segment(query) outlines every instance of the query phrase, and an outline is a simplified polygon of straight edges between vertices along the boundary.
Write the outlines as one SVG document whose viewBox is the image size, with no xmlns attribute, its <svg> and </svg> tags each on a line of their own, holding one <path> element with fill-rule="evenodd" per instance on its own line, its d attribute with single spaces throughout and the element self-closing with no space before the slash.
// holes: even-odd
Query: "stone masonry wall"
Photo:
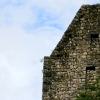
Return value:
<svg viewBox="0 0 100 100">
<path fill-rule="evenodd" d="M 97 5 L 85 5 L 81 6 L 81 7 L 74 18 L 72 22 L 69 26 L 67 30 L 65 32 L 62 38 L 57 45 L 50 56 L 51 57 L 44 57 L 44 64 L 43 83 L 43 91 L 42 100 L 75 100 L 75 97 L 79 91 L 83 91 L 82 85 L 86 82 L 88 83 L 92 83 L 97 76 L 99 75 L 100 71 L 100 4 L 95 4 Z M 91 69 L 92 67 L 92 71 Z"/>
</svg>

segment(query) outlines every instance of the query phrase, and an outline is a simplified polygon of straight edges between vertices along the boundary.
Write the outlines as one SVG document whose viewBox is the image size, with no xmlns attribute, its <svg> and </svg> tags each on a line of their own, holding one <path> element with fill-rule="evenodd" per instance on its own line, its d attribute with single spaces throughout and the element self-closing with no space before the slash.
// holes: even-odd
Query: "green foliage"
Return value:
<svg viewBox="0 0 100 100">
<path fill-rule="evenodd" d="M 84 92 L 79 92 L 78 95 L 77 95 L 75 100 L 100 100 L 100 76 L 98 77 L 97 77 L 94 83 L 90 84 L 85 83 L 83 86 L 85 90 Z"/>
<path fill-rule="evenodd" d="M 40 62 L 43 62 L 44 60 L 44 58 L 40 59 Z"/>
<path fill-rule="evenodd" d="M 44 72 L 42 69 L 42 74 Z"/>
</svg>

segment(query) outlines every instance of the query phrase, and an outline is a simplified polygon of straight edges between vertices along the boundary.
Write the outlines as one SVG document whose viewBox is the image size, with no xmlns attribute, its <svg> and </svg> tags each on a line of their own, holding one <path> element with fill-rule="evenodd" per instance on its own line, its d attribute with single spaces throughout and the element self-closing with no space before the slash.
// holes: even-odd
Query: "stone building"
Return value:
<svg viewBox="0 0 100 100">
<path fill-rule="evenodd" d="M 59 42 L 53 51 L 50 56 L 45 56 L 44 59 L 44 64 L 43 71 L 44 69 L 43 76 L 43 90 L 42 100 L 75 100 L 75 97 L 79 91 L 83 91 L 82 85 L 86 82 L 88 83 L 92 83 L 97 76 L 99 75 L 100 71 L 100 4 L 96 4 L 94 5 L 82 5 L 78 12 L 77 11 L 76 15 L 66 31 L 65 30 L 64 34 Z"/>
</svg>

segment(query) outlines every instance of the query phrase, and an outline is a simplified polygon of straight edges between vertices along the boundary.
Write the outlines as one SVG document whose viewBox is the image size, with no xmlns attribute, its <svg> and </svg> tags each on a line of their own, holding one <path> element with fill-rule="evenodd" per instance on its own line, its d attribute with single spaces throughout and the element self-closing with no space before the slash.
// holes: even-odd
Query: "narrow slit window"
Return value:
<svg viewBox="0 0 100 100">
<path fill-rule="evenodd" d="M 86 67 L 86 70 L 95 70 L 95 66 L 90 66 L 92 67 Z"/>
<path fill-rule="evenodd" d="M 91 38 L 99 38 L 99 34 L 91 34 Z"/>
</svg>

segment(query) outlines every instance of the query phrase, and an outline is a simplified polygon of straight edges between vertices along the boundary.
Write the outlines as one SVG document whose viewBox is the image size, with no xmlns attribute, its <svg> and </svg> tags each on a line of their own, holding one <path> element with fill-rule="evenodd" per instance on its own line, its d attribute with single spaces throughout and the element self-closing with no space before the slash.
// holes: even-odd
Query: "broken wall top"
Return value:
<svg viewBox="0 0 100 100">
<path fill-rule="evenodd" d="M 82 5 L 81 7 L 76 14 L 76 15 L 66 31 L 65 30 L 64 34 L 59 42 L 51 54 L 50 57 L 56 57 L 57 54 L 64 49 L 64 44 L 68 44 L 69 40 L 69 38 L 73 38 L 77 37 L 77 35 L 84 34 L 82 35 L 88 34 L 92 34 L 93 32 L 98 33 L 100 32 L 100 29 L 98 28 L 100 24 L 100 16 L 99 18 L 100 14 L 100 4 L 96 4 L 94 5 Z M 95 27 L 97 28 L 93 28 L 91 31 L 89 28 L 91 23 L 92 26 L 92 23 L 94 27 Z"/>
</svg>

